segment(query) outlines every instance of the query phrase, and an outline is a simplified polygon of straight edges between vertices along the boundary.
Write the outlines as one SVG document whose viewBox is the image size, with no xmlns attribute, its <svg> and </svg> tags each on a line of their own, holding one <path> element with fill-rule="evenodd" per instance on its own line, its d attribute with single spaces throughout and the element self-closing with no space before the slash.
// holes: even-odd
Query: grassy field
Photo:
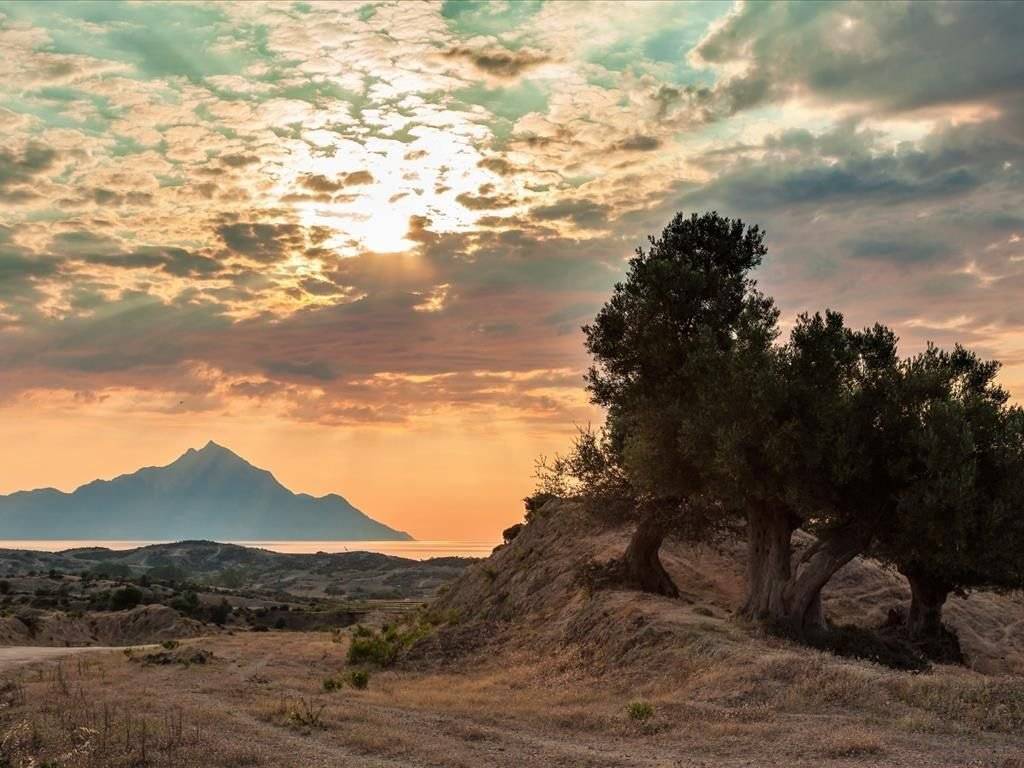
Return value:
<svg viewBox="0 0 1024 768">
<path fill-rule="evenodd" d="M 0 753 L 11 768 L 52 766 L 461 766 L 770 766 L 871 765 L 1024 767 L 1024 687 L 1008 679 L 987 679 L 947 667 L 921 677 L 784 646 L 749 645 L 727 657 L 694 647 L 695 666 L 682 675 L 672 669 L 644 680 L 591 675 L 582 659 L 565 654 L 540 658 L 523 650 L 430 671 L 410 669 L 372 671 L 367 689 L 325 690 L 324 678 L 345 679 L 348 635 L 267 632 L 234 634 L 124 652 L 99 652 L 12 669 L 0 675 Z"/>
</svg>

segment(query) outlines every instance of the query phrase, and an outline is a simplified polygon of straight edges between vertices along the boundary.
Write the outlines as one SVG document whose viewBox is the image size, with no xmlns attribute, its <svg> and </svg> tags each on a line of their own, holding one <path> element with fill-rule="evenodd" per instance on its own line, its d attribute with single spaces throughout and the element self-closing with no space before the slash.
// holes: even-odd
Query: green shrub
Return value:
<svg viewBox="0 0 1024 768">
<path fill-rule="evenodd" d="M 628 716 L 634 721 L 643 722 L 649 720 L 654 714 L 654 707 L 649 702 L 643 701 L 633 701 L 628 704 L 627 709 Z"/>
<path fill-rule="evenodd" d="M 323 690 L 327 692 L 333 692 L 339 690 L 343 687 L 343 681 L 337 677 L 328 677 L 323 679 L 322 684 Z"/>
<path fill-rule="evenodd" d="M 115 590 L 110 594 L 109 607 L 110 611 L 118 611 L 127 610 L 136 607 L 142 602 L 143 594 L 139 589 L 133 586 L 126 586 L 119 589 Z"/>
<path fill-rule="evenodd" d="M 349 664 L 374 664 L 378 666 L 385 667 L 393 663 L 400 649 L 395 643 L 383 636 L 373 636 L 369 637 L 361 636 L 353 638 L 348 651 L 347 660 Z"/>
<path fill-rule="evenodd" d="M 198 596 L 194 591 L 188 590 L 174 597 L 169 603 L 170 607 L 189 617 L 194 618 L 200 613 L 202 608 Z"/>
<path fill-rule="evenodd" d="M 162 642 L 160 646 L 167 650 L 174 650 L 179 646 L 179 642 L 176 640 L 170 639 Z"/>
<path fill-rule="evenodd" d="M 210 621 L 219 626 L 223 626 L 233 610 L 227 600 L 222 598 L 220 603 L 211 606 L 207 609 Z"/>
<path fill-rule="evenodd" d="M 412 645 L 431 631 L 431 625 L 418 616 L 416 622 L 408 625 L 391 624 L 385 625 L 379 633 L 358 626 L 349 647 L 347 658 L 349 664 L 371 664 L 381 667 L 387 667 L 394 663 L 401 651 Z"/>
<path fill-rule="evenodd" d="M 363 690 L 368 687 L 370 676 L 368 671 L 356 669 L 349 672 L 348 680 L 352 687 L 359 690 Z"/>
</svg>

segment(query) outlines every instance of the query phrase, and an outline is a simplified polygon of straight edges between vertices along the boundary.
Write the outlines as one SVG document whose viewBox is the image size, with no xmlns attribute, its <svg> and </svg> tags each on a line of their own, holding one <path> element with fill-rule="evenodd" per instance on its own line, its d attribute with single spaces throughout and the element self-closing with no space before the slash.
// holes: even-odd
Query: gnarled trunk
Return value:
<svg viewBox="0 0 1024 768">
<path fill-rule="evenodd" d="M 913 569 L 908 569 L 903 572 L 909 582 L 911 590 L 911 603 L 907 621 L 907 633 L 911 639 L 916 640 L 939 638 L 945 635 L 942 619 L 943 606 L 952 589 L 948 584 Z"/>
<path fill-rule="evenodd" d="M 654 516 L 648 516 L 640 520 L 629 543 L 623 558 L 626 580 L 643 591 L 670 597 L 679 597 L 679 591 L 660 561 L 659 552 L 666 534 L 665 526 Z"/>
<path fill-rule="evenodd" d="M 747 514 L 747 570 L 748 576 L 747 595 L 740 613 L 746 618 L 758 621 L 778 621 L 785 613 L 784 592 L 791 575 L 791 539 L 797 523 L 788 513 L 770 507 L 762 507 Z"/>
<path fill-rule="evenodd" d="M 816 542 L 804 552 L 797 563 L 793 565 L 791 542 L 798 521 L 784 511 L 764 507 L 748 513 L 748 593 L 740 614 L 750 619 L 764 622 L 798 636 L 826 628 L 821 599 L 821 591 L 835 573 L 866 548 L 869 542 L 865 535 L 851 531 L 838 531 Z"/>
<path fill-rule="evenodd" d="M 798 635 L 826 628 L 821 602 L 821 591 L 835 573 L 866 549 L 870 541 L 870 537 L 854 531 L 840 530 L 820 539 L 803 553 L 785 591 L 785 600 L 787 612 L 784 622 L 788 629 Z"/>
</svg>

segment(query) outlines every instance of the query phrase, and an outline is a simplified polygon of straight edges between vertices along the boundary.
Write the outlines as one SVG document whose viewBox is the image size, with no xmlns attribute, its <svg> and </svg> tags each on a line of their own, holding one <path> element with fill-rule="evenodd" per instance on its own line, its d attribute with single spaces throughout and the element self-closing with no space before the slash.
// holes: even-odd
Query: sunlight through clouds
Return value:
<svg viewBox="0 0 1024 768">
<path fill-rule="evenodd" d="M 956 338 L 1005 360 L 1004 381 L 1018 396 L 1024 386 L 1024 321 L 1017 300 L 1024 282 L 1024 65 L 1018 54 L 1022 15 L 1006 4 L 628 3 L 524 2 L 217 3 L 0 3 L 0 403 L 22 417 L 84 403 L 77 419 L 202 419 L 224 425 L 261 413 L 280 430 L 438 423 L 482 429 L 513 424 L 522 444 L 556 440 L 594 415 L 580 390 L 585 361 L 579 332 L 622 273 L 626 258 L 677 211 L 715 209 L 765 226 L 770 254 L 757 279 L 781 304 L 785 324 L 799 311 L 837 305 L 856 324 L 884 320 L 899 332 L 907 351 Z"/>
</svg>

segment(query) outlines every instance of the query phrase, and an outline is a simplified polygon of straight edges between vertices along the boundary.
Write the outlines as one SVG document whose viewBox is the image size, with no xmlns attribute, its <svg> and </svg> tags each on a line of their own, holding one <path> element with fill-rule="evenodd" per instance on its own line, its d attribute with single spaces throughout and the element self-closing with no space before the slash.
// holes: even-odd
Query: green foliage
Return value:
<svg viewBox="0 0 1024 768">
<path fill-rule="evenodd" d="M 228 619 L 232 612 L 231 606 L 226 599 L 222 599 L 219 603 L 209 606 L 208 611 L 209 620 L 218 626 L 222 626 Z"/>
<path fill-rule="evenodd" d="M 110 592 L 109 603 L 109 610 L 114 611 L 128 610 L 137 606 L 142 602 L 143 594 L 141 590 L 133 586 L 129 585 Z"/>
<path fill-rule="evenodd" d="M 220 573 L 217 579 L 217 583 L 221 586 L 231 589 L 239 589 L 245 586 L 248 580 L 247 574 L 245 570 L 236 568 L 229 568 Z"/>
<path fill-rule="evenodd" d="M 640 722 L 644 722 L 653 717 L 655 713 L 653 705 L 645 701 L 632 701 L 627 706 L 627 713 L 630 719 Z"/>
<path fill-rule="evenodd" d="M 920 392 L 917 424 L 907 435 L 914 477 L 901 492 L 896 510 L 875 546 L 875 554 L 893 563 L 912 578 L 929 582 L 942 593 L 979 586 L 1014 588 L 1024 586 L 1024 455 L 1024 416 L 1019 408 L 1007 406 L 1008 394 L 995 381 L 999 364 L 983 360 L 958 345 L 951 353 L 931 347 L 906 363 L 908 382 Z"/>
<path fill-rule="evenodd" d="M 100 579 L 131 579 L 134 575 L 133 570 L 128 566 L 122 563 L 103 563 L 92 572 L 92 577 Z"/>
<path fill-rule="evenodd" d="M 344 684 L 340 678 L 336 677 L 328 677 L 323 679 L 322 683 L 322 687 L 325 692 L 334 692 L 342 689 Z"/>
<path fill-rule="evenodd" d="M 386 668 L 396 661 L 400 653 L 428 634 L 434 625 L 418 616 L 417 621 L 407 624 L 387 624 L 378 632 L 361 633 L 357 630 L 351 641 L 347 656 L 348 664 L 370 664 Z"/>
<path fill-rule="evenodd" d="M 202 611 L 202 607 L 197 594 L 193 591 L 189 590 L 175 596 L 169 603 L 170 607 L 191 618 L 199 618 Z"/>
<path fill-rule="evenodd" d="M 332 676 L 323 679 L 322 684 L 324 692 L 333 692 L 341 690 L 347 685 L 358 690 L 365 690 L 368 686 L 370 677 L 367 671 L 360 669 L 355 669 L 350 671 L 344 676 Z"/>
<path fill-rule="evenodd" d="M 539 491 L 581 497 L 588 508 L 614 520 L 656 517 L 668 532 L 705 537 L 734 516 L 736 511 L 709 496 L 717 458 L 715 437 L 733 422 L 734 412 L 721 406 L 724 380 L 734 385 L 730 393 L 734 401 L 750 403 L 758 372 L 769 367 L 778 314 L 771 300 L 760 294 L 748 273 L 758 265 L 766 251 L 761 230 L 713 213 L 676 216 L 646 251 L 638 248 L 623 282 L 619 283 L 592 323 L 585 327 L 586 346 L 594 361 L 586 378 L 593 402 L 607 408 L 606 422 L 600 430 L 582 430 L 569 455 L 539 462 Z"/>
</svg>

